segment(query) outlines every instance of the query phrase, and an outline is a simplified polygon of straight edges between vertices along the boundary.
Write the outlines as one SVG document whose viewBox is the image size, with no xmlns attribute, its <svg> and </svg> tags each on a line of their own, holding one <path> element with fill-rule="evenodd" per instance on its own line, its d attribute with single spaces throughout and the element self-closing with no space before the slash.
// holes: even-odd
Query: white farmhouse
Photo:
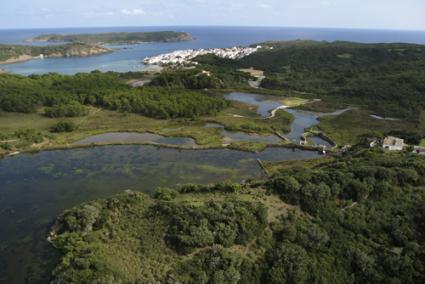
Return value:
<svg viewBox="0 0 425 284">
<path fill-rule="evenodd" d="M 391 136 L 389 136 L 385 138 L 383 142 L 383 148 L 392 151 L 401 151 L 406 145 L 403 139 Z"/>
</svg>

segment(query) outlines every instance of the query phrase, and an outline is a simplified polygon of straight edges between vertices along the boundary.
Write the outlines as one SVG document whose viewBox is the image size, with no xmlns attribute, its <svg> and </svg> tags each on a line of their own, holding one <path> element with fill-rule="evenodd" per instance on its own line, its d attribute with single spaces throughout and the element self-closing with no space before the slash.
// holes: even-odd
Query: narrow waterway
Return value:
<svg viewBox="0 0 425 284">
<path fill-rule="evenodd" d="M 232 93 L 225 96 L 228 100 L 231 100 L 241 102 L 252 105 L 257 106 L 257 113 L 265 118 L 270 116 L 273 110 L 278 108 L 282 108 L 286 111 L 294 116 L 294 120 L 291 126 L 291 131 L 284 135 L 289 139 L 295 143 L 299 143 L 302 136 L 307 128 L 311 128 L 319 123 L 319 117 L 326 114 L 287 108 L 278 98 L 280 97 L 246 93 L 237 93 Z M 315 137 L 314 142 L 321 145 L 330 145 L 330 143 L 319 137 Z"/>
</svg>

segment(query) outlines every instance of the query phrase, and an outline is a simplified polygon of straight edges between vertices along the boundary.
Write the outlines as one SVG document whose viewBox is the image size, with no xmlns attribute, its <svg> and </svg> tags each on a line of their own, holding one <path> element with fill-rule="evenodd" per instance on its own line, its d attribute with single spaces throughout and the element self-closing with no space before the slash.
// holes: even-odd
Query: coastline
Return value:
<svg viewBox="0 0 425 284">
<path fill-rule="evenodd" d="M 0 61 L 0 65 L 14 64 L 21 63 L 33 60 L 47 58 L 54 58 L 77 57 L 87 57 L 109 53 L 114 52 L 114 49 L 107 47 L 109 45 L 136 45 L 150 43 L 157 41 L 133 41 L 111 42 L 86 43 L 82 46 L 89 48 L 88 53 L 84 48 L 80 50 L 75 50 L 76 47 L 72 46 L 75 43 L 71 41 L 65 41 L 63 45 L 70 45 L 71 47 L 69 51 L 65 51 L 65 53 L 61 53 L 43 54 L 43 56 L 34 56 L 27 54 L 22 54 L 17 57 L 13 57 L 6 60 Z M 195 39 L 189 34 L 185 34 L 177 38 L 163 40 L 158 42 L 170 43 L 171 42 L 179 42 L 192 41 Z M 51 40 L 35 39 L 29 39 L 25 42 L 34 42 L 57 43 L 58 41 Z M 91 53 L 90 49 L 98 49 L 95 51 Z M 5 70 L 0 68 L 0 74 L 6 72 L 1 72 L 1 70 Z"/>
<path fill-rule="evenodd" d="M 177 34 L 169 37 L 165 37 L 161 39 L 152 40 L 132 39 L 128 39 L 116 40 L 112 39 L 103 41 L 97 41 L 90 40 L 90 37 L 102 36 L 103 35 L 108 35 L 112 36 L 122 34 L 127 34 L 131 36 L 132 34 L 145 33 L 151 33 L 149 32 L 114 32 L 110 33 L 88 34 L 69 34 L 71 35 L 53 34 L 41 35 L 36 37 L 30 38 L 25 40 L 25 42 L 34 43 L 34 42 L 49 43 L 62 43 L 66 44 L 81 43 L 89 45 L 98 45 L 102 46 L 107 45 L 134 45 L 147 43 L 160 42 L 168 43 L 173 42 L 178 42 L 193 41 L 194 37 L 190 33 L 186 32 L 172 32 Z M 73 36 L 87 37 L 86 39 L 80 40 L 73 38 Z M 153 33 L 164 33 L 160 31 L 158 32 L 150 32 Z M 72 37 L 67 39 L 67 35 L 68 36 Z"/>
<path fill-rule="evenodd" d="M 18 57 L 10 58 L 4 61 L 0 61 L 0 65 L 15 64 L 21 63 L 33 60 L 41 59 L 56 58 L 79 57 L 89 57 L 94 56 L 101 55 L 113 52 L 114 50 L 106 47 L 94 46 L 88 46 L 93 49 L 94 47 L 95 51 L 77 50 L 71 50 L 64 53 L 53 53 L 49 55 L 37 56 L 32 56 L 27 54 L 23 54 Z M 0 69 L 6 71 L 5 69 Z M 0 70 L 0 74 L 2 73 Z"/>
<path fill-rule="evenodd" d="M 39 58 L 40 57 L 35 57 L 25 54 L 23 54 L 18 57 L 10 58 L 4 61 L 0 61 L 0 64 L 4 65 L 9 64 L 21 63 L 24 62 L 32 60 Z M 0 70 L 0 75 L 2 73 Z M 5 70 L 3 69 L 2 69 L 1 70 Z"/>
</svg>

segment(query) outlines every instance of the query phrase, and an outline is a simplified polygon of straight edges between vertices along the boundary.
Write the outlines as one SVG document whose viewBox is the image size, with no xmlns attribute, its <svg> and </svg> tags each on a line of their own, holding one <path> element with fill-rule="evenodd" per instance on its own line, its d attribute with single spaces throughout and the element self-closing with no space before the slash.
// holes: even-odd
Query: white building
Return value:
<svg viewBox="0 0 425 284">
<path fill-rule="evenodd" d="M 425 155 L 425 147 L 417 146 L 415 146 L 414 149 L 413 153 L 415 153 L 421 155 Z"/>
<path fill-rule="evenodd" d="M 394 151 L 401 151 L 406 145 L 403 139 L 391 136 L 389 136 L 385 138 L 383 142 L 383 148 L 387 150 Z"/>
<path fill-rule="evenodd" d="M 234 60 L 243 58 L 252 54 L 258 51 L 263 46 L 258 46 L 256 47 L 243 47 L 221 48 L 205 49 L 191 50 L 193 49 L 185 50 L 179 50 L 169 53 L 163 54 L 157 55 L 159 56 L 148 57 L 143 60 L 146 65 L 195 65 L 198 63 L 192 60 L 199 56 L 209 54 L 213 54 L 220 58 L 232 59 Z"/>
</svg>

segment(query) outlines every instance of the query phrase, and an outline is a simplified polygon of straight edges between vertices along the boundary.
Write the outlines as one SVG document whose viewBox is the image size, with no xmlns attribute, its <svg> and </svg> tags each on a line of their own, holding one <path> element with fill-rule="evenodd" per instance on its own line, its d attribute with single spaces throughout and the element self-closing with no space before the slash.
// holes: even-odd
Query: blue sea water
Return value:
<svg viewBox="0 0 425 284">
<path fill-rule="evenodd" d="M 332 41 L 339 40 L 369 43 L 380 42 L 401 42 L 425 44 L 425 31 L 364 30 L 345 29 L 294 28 L 274 27 L 113 27 L 109 28 L 90 28 L 56 29 L 8 30 L 0 30 L 0 43 L 7 44 L 33 44 L 24 41 L 41 34 L 52 33 L 61 33 L 65 34 L 82 33 L 120 32 L 150 31 L 159 31 L 168 30 L 189 32 L 195 39 L 189 42 L 167 43 L 150 43 L 126 46 L 112 46 L 117 50 L 109 54 L 83 58 L 61 58 L 37 60 L 14 64 L 0 65 L 0 67 L 10 72 L 26 75 L 33 74 L 41 74 L 51 72 L 56 72 L 66 74 L 73 74 L 79 72 L 89 72 L 94 70 L 123 72 L 132 71 L 141 71 L 147 68 L 142 62 L 145 57 L 182 49 L 212 48 L 219 47 L 244 46 L 270 40 L 288 40 L 303 39 Z"/>
</svg>

